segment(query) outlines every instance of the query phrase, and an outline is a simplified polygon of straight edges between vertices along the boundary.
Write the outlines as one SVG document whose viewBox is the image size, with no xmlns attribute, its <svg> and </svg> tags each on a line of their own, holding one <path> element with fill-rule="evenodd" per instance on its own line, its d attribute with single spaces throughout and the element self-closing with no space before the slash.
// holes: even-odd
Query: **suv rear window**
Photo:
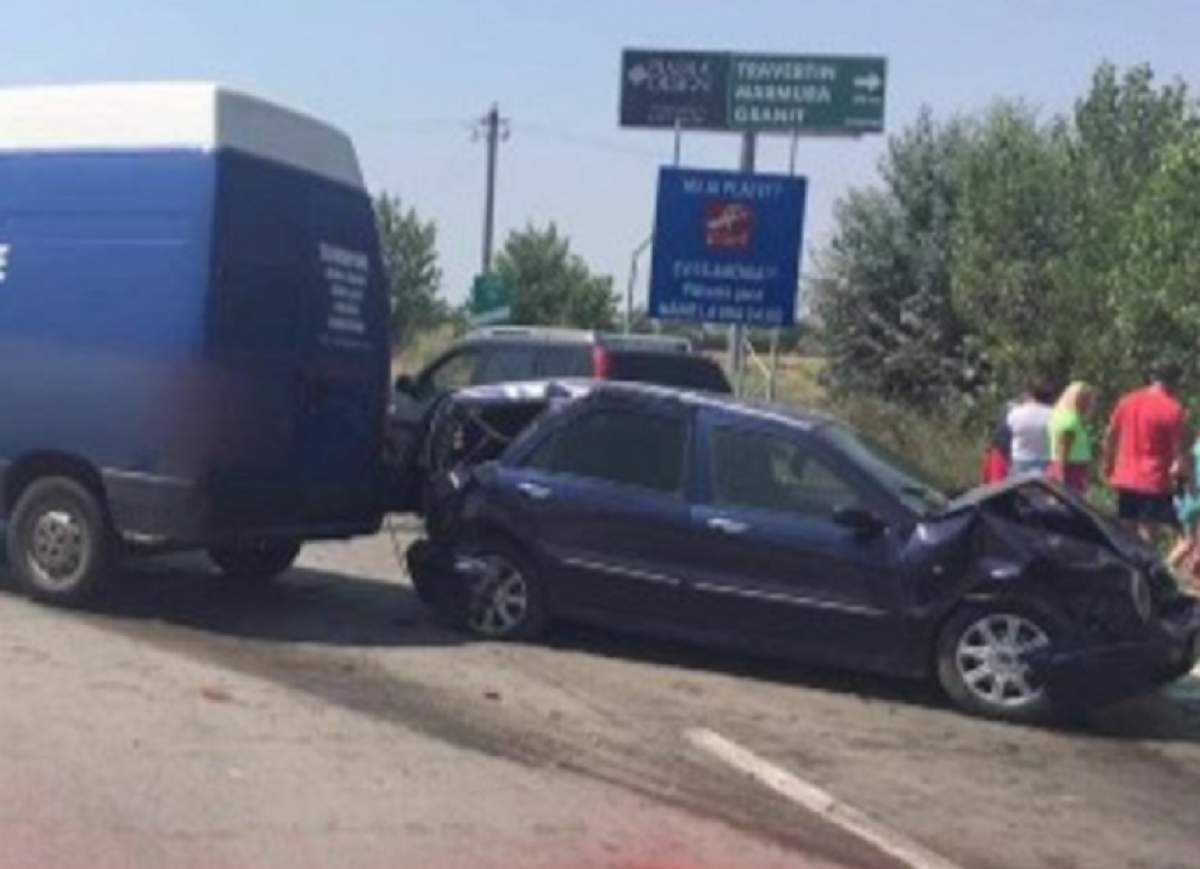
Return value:
<svg viewBox="0 0 1200 869">
<path fill-rule="evenodd" d="M 725 394 L 732 391 L 729 383 L 719 365 L 703 355 L 609 350 L 609 377 L 614 380 L 648 383 Z"/>
<path fill-rule="evenodd" d="M 556 345 L 538 349 L 536 376 L 547 378 L 572 377 L 592 377 L 592 351 L 589 345 Z"/>
</svg>

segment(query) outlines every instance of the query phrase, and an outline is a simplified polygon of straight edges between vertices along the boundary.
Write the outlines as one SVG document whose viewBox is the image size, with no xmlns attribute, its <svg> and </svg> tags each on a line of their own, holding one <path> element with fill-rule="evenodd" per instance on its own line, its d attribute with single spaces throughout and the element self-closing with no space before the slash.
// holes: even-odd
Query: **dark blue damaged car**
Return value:
<svg viewBox="0 0 1200 869">
<path fill-rule="evenodd" d="M 466 390 L 441 408 L 428 447 L 427 537 L 409 550 L 410 571 L 421 597 L 443 617 L 485 638 L 533 639 L 552 618 L 575 619 L 741 647 L 760 653 L 937 681 L 956 704 L 974 714 L 1028 721 L 1112 702 L 1183 676 L 1196 662 L 1200 615 L 1195 598 L 1180 593 L 1158 558 L 1081 500 L 1042 478 L 1017 479 L 949 500 L 920 471 L 839 422 L 824 416 L 657 388 L 614 384 L 545 384 L 512 389 Z"/>
</svg>

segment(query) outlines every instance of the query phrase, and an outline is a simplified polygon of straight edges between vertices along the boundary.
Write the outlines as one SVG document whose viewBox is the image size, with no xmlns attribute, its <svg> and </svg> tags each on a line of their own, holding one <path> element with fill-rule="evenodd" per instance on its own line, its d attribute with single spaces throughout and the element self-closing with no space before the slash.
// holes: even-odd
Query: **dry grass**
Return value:
<svg viewBox="0 0 1200 869">
<path fill-rule="evenodd" d="M 777 399 L 781 404 L 822 410 L 840 419 L 923 467 L 948 489 L 961 489 L 977 483 L 980 462 L 987 435 L 974 430 L 949 414 L 919 412 L 864 395 L 831 397 L 820 383 L 820 374 L 824 363 L 820 357 L 791 356 L 781 357 L 777 377 Z M 753 391 L 757 384 L 747 383 Z"/>
<path fill-rule="evenodd" d="M 456 338 L 454 328 L 450 325 L 444 325 L 417 335 L 406 342 L 405 346 L 396 349 L 393 354 L 392 365 L 392 377 L 403 374 L 415 375 L 437 356 L 449 348 Z"/>
</svg>

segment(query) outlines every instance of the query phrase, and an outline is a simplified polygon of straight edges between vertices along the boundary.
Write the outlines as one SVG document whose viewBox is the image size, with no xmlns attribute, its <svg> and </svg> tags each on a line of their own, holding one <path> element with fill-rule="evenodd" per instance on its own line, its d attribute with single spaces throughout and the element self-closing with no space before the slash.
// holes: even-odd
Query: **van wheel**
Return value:
<svg viewBox="0 0 1200 869">
<path fill-rule="evenodd" d="M 31 597 L 46 602 L 70 606 L 82 604 L 98 591 L 113 558 L 114 548 L 109 526 L 98 498 L 84 486 L 67 477 L 50 477 L 34 481 L 20 496 L 7 528 L 7 549 L 11 568 L 20 589 Z"/>
<path fill-rule="evenodd" d="M 268 581 L 287 571 L 293 564 L 303 547 L 298 541 L 254 541 L 232 546 L 211 547 L 208 551 L 209 558 L 228 578 L 240 581 Z"/>
</svg>

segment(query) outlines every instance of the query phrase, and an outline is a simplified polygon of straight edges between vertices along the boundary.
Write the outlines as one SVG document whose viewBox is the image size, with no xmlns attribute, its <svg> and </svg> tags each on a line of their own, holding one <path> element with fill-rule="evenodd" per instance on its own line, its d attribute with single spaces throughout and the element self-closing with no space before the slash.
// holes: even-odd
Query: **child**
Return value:
<svg viewBox="0 0 1200 869">
<path fill-rule="evenodd" d="M 1200 477 L 1200 432 L 1191 450 L 1191 467 L 1180 469 L 1178 492 L 1175 497 L 1175 505 L 1182 530 L 1182 534 L 1167 558 L 1168 566 L 1186 578 L 1186 583 L 1195 589 L 1200 590 L 1200 526 L 1200 493 L 1197 489 L 1197 481 Z"/>
</svg>

